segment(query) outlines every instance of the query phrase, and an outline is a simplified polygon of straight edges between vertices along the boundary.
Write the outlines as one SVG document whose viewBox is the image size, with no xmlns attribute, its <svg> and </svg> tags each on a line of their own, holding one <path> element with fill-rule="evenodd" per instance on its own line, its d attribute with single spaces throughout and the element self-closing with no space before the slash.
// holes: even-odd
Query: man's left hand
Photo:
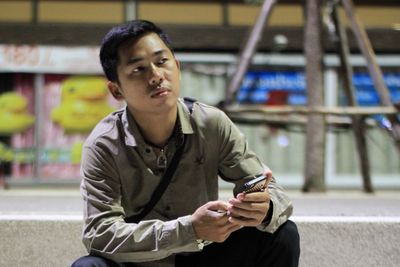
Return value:
<svg viewBox="0 0 400 267">
<path fill-rule="evenodd" d="M 229 221 L 235 224 L 238 224 L 242 226 L 257 226 L 261 224 L 266 217 L 270 206 L 270 196 L 268 192 L 268 188 L 265 188 L 265 190 L 260 192 L 248 193 L 239 193 L 236 197 L 229 200 L 228 213 Z"/>
</svg>

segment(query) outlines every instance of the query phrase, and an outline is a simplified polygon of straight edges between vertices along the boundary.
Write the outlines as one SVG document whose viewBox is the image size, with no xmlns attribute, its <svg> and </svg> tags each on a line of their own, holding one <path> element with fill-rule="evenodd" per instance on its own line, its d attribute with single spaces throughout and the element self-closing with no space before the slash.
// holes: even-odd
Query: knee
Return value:
<svg viewBox="0 0 400 267">
<path fill-rule="evenodd" d="M 276 234 L 276 236 L 275 240 L 281 248 L 293 255 L 299 255 L 300 253 L 300 238 L 298 230 L 296 224 L 292 221 L 289 220 L 279 228 L 275 234 Z"/>
</svg>

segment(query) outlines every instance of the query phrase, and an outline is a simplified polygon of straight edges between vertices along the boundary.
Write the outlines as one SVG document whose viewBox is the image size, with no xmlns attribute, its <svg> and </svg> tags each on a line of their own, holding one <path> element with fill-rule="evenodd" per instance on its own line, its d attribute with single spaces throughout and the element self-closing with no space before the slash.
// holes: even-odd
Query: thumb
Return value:
<svg viewBox="0 0 400 267">
<path fill-rule="evenodd" d="M 264 174 L 267 178 L 268 179 L 265 179 L 263 188 L 267 188 L 269 183 L 272 181 L 273 177 L 272 172 L 271 170 L 267 170 Z"/>
<path fill-rule="evenodd" d="M 210 210 L 215 211 L 221 210 L 226 211 L 228 208 L 228 204 L 226 202 L 220 201 L 212 201 L 208 203 L 208 207 L 206 207 Z"/>
</svg>

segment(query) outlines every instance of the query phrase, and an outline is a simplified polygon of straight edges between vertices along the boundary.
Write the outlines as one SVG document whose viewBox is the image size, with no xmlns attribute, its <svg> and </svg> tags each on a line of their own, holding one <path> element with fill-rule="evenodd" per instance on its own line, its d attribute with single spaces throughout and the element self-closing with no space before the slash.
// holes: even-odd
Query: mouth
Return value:
<svg viewBox="0 0 400 267">
<path fill-rule="evenodd" d="M 170 94 L 171 90 L 170 89 L 163 87 L 162 87 L 155 89 L 155 90 L 151 95 L 152 98 L 156 98 L 163 97 L 169 94 Z"/>
</svg>

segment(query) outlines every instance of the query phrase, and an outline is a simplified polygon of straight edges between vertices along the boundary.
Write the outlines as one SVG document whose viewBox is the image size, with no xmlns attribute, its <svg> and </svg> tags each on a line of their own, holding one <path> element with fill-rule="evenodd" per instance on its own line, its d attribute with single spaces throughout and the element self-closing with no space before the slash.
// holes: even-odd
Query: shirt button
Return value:
<svg viewBox="0 0 400 267">
<path fill-rule="evenodd" d="M 169 206 L 166 206 L 165 210 L 166 208 L 166 211 L 170 211 L 171 210 L 171 206 L 167 205 Z"/>
</svg>

